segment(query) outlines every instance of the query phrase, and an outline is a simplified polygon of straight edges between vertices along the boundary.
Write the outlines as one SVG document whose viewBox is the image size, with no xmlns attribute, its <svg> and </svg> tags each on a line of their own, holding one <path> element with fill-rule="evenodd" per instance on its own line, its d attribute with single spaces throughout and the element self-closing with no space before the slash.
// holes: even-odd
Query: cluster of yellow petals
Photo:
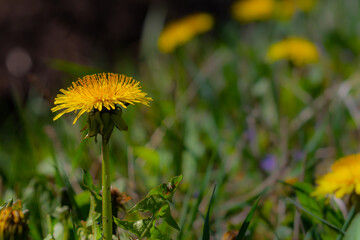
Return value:
<svg viewBox="0 0 360 240">
<path fill-rule="evenodd" d="M 166 25 L 164 29 L 160 35 L 158 41 L 158 46 L 160 51 L 164 53 L 169 53 L 173 51 L 177 47 L 183 45 L 189 41 L 197 35 L 209 31 L 213 27 L 214 21 L 212 16 L 206 13 L 196 13 L 198 14 L 193 14 L 173 22 Z"/>
<path fill-rule="evenodd" d="M 293 63 L 298 66 L 318 61 L 319 57 L 319 53 L 315 45 L 308 40 L 296 37 L 290 37 L 274 44 L 269 47 L 267 54 L 267 59 L 272 62 L 279 60 L 285 59 L 289 60 Z"/>
<path fill-rule="evenodd" d="M 242 22 L 250 22 L 260 20 L 265 20 L 274 17 L 274 18 L 287 19 L 293 16 L 293 15 L 297 10 L 306 11 L 304 12 L 310 11 L 314 6 L 317 0 L 237 0 L 232 6 L 232 14 L 235 19 Z"/>
<path fill-rule="evenodd" d="M 74 111 L 79 112 L 74 121 L 74 124 L 81 115 L 86 112 L 90 112 L 93 108 L 101 112 L 103 108 L 110 110 L 116 108 L 116 105 L 120 105 L 121 107 L 126 108 L 126 104 L 140 103 L 148 106 L 152 98 L 146 96 L 148 94 L 141 91 L 140 82 L 136 81 L 132 78 L 121 74 L 106 73 L 87 75 L 72 84 L 74 85 L 65 90 L 61 89 L 55 100 L 55 105 L 57 105 L 50 110 L 54 111 L 64 110 L 55 116 L 54 120 L 58 119 L 64 114 Z"/>
<path fill-rule="evenodd" d="M 318 185 L 315 190 L 311 196 L 324 197 L 330 194 L 335 194 L 336 197 L 340 198 L 347 194 L 351 194 L 354 190 L 357 195 L 360 195 L 360 154 L 354 154 L 342 158 L 337 161 L 331 166 L 332 172 L 328 173 L 320 178 L 316 181 Z"/>
<path fill-rule="evenodd" d="M 0 211 L 0 240 L 11 239 L 29 239 L 28 234 L 29 230 L 27 217 L 24 214 L 22 210 L 22 205 L 20 200 L 18 200 L 12 204 L 8 203 L 8 205 L 3 207 Z"/>
</svg>

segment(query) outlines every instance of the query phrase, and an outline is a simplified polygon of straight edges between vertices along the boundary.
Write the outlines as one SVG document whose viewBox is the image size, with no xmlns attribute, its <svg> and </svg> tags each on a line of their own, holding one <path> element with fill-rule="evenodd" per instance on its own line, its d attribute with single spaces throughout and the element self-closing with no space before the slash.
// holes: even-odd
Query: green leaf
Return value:
<svg viewBox="0 0 360 240">
<path fill-rule="evenodd" d="M 205 240 L 210 240 L 210 220 L 209 222 L 210 215 L 211 205 L 213 200 L 214 194 L 216 187 L 216 185 L 215 185 L 213 190 L 209 205 L 208 204 L 208 208 L 207 212 L 203 229 L 203 235 L 202 239 Z"/>
<path fill-rule="evenodd" d="M 151 235 L 151 239 L 162 240 L 171 240 L 171 238 L 164 234 L 155 226 L 152 229 L 151 227 L 150 233 Z"/>
<path fill-rule="evenodd" d="M 300 203 L 304 208 L 310 211 L 314 214 L 318 216 L 322 216 L 322 207 L 319 201 L 309 195 L 313 191 L 313 187 L 308 183 L 298 182 L 294 184 L 296 196 L 297 196 Z"/>
<path fill-rule="evenodd" d="M 82 183 L 84 187 L 90 191 L 90 193 L 94 194 L 94 195 L 96 198 L 101 200 L 100 191 L 100 189 L 93 184 L 93 182 L 91 174 L 87 171 L 83 169 L 83 181 Z"/>
<path fill-rule="evenodd" d="M 294 184 L 289 184 L 282 182 L 286 185 L 294 189 L 299 203 L 301 204 L 301 206 L 319 217 L 322 217 L 323 219 L 327 219 L 328 222 L 335 226 L 339 228 L 342 226 L 344 221 L 341 213 L 333 208 L 326 204 L 324 200 L 314 199 L 316 198 L 311 197 L 311 192 L 313 192 L 313 187 L 310 183 L 298 182 Z M 322 222 L 317 218 L 311 217 L 310 214 L 309 219 L 315 224 Z"/>
<path fill-rule="evenodd" d="M 182 175 L 181 175 L 171 179 L 169 183 L 167 184 L 164 183 L 152 189 L 148 194 L 148 196 L 155 195 L 159 195 L 167 200 L 172 201 L 172 197 L 174 193 L 179 185 L 182 179 Z"/>
<path fill-rule="evenodd" d="M 162 218 L 170 226 L 178 230 L 180 230 L 178 225 L 171 215 L 169 201 L 171 199 L 181 180 L 182 176 L 178 176 L 171 179 L 168 184 L 162 184 L 156 187 L 149 192 L 148 196 L 137 203 L 134 207 L 130 209 L 129 213 L 138 212 L 136 211 L 143 212 L 151 212 L 152 214 L 151 220 L 155 222 L 157 219 Z M 154 228 L 150 228 L 145 229 L 146 234 Z M 167 239 L 162 237 L 161 239 Z"/>
<path fill-rule="evenodd" d="M 142 219 L 138 221 L 134 222 L 132 222 L 121 220 L 115 217 L 114 218 L 114 223 L 118 226 L 133 233 L 137 236 L 140 237 L 143 232 L 147 229 L 148 225 L 152 223 L 152 222 L 151 218 L 146 219 Z M 149 230 L 145 236 L 146 237 L 150 237 L 151 235 Z"/>
<path fill-rule="evenodd" d="M 156 214 L 165 203 L 167 203 L 166 200 L 159 195 L 152 195 L 143 199 L 139 202 L 132 208 L 129 211 L 129 213 L 132 213 L 137 211 L 144 212 L 151 212 L 152 214 Z"/>
<path fill-rule="evenodd" d="M 166 223 L 170 226 L 180 231 L 180 229 L 178 225 L 174 219 L 173 218 L 170 211 L 170 207 L 168 203 L 161 208 L 157 216 L 165 220 Z"/>
<path fill-rule="evenodd" d="M 259 197 L 253 205 L 250 211 L 244 221 L 242 225 L 236 238 L 236 240 L 243 240 L 245 236 L 246 231 L 250 224 L 250 222 L 257 207 L 261 197 Z"/>
<path fill-rule="evenodd" d="M 139 202 L 129 211 L 130 213 L 138 211 L 145 212 L 150 212 L 154 214 L 156 214 L 160 209 L 163 205 L 167 204 L 167 200 L 170 201 L 172 200 L 172 197 L 178 186 L 182 178 L 182 176 L 181 175 L 171 179 L 169 183 L 167 184 L 164 183 L 156 187 L 151 190 L 150 191 L 146 198 L 145 198 Z"/>
</svg>

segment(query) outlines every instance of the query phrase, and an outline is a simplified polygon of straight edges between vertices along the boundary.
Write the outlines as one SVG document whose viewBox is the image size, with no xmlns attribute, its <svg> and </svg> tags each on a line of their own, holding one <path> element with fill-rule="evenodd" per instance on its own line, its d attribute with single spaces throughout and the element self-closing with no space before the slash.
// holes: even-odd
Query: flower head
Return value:
<svg viewBox="0 0 360 240">
<path fill-rule="evenodd" d="M 249 22 L 259 20 L 263 20 L 271 18 L 273 12 L 274 4 L 274 0 L 239 0 L 232 5 L 232 14 L 235 19 L 240 21 L 243 22 Z"/>
<path fill-rule="evenodd" d="M 15 203 L 9 202 L 8 205 L 1 209 L 0 214 L 0 240 L 11 239 L 25 239 L 23 240 L 29 239 L 28 234 L 29 234 L 29 230 L 27 217 L 22 210 L 21 200 L 17 200 Z"/>
<path fill-rule="evenodd" d="M 341 198 L 344 194 L 348 194 L 354 191 L 358 195 L 360 195 L 360 154 L 354 154 L 342 158 L 334 163 L 331 168 L 332 172 L 328 173 L 320 178 L 316 181 L 318 185 L 315 190 L 311 196 L 324 197 L 329 194 L 335 194 L 336 197 Z"/>
<path fill-rule="evenodd" d="M 131 200 L 131 197 L 128 196 L 127 193 L 123 192 L 120 192 L 119 189 L 115 188 L 116 187 L 111 187 L 111 191 L 112 207 L 113 215 L 116 216 L 119 209 L 125 210 L 125 208 L 124 204 Z"/>
<path fill-rule="evenodd" d="M 177 47 L 183 45 L 189 41 L 197 35 L 209 31 L 213 26 L 214 21 L 212 16 L 206 13 L 198 13 L 196 14 L 192 14 L 174 22 L 168 24 L 164 29 L 160 35 L 158 42 L 158 46 L 160 51 L 165 53 L 169 53 L 173 51 Z"/>
<path fill-rule="evenodd" d="M 261 162 L 260 165 L 262 169 L 268 172 L 275 170 L 277 167 L 277 160 L 275 155 L 268 154 Z"/>
<path fill-rule="evenodd" d="M 152 98 L 146 96 L 148 95 L 141 91 L 140 83 L 132 78 L 121 74 L 106 73 L 87 75 L 72 84 L 74 85 L 65 90 L 61 89 L 55 100 L 55 104 L 56 106 L 51 109 L 54 112 L 61 110 L 63 111 L 55 116 L 54 120 L 56 120 L 66 113 L 73 112 L 71 111 L 79 112 L 73 122 L 73 125 L 81 115 L 86 112 L 91 112 L 92 110 L 96 110 L 100 112 L 104 110 L 115 110 L 119 106 L 125 108 L 129 104 L 140 103 L 148 106 Z"/>
<path fill-rule="evenodd" d="M 267 53 L 267 58 L 272 62 L 283 59 L 287 59 L 296 65 L 303 65 L 309 63 L 315 62 L 319 59 L 319 54 L 317 49 L 315 45 L 309 41 L 301 38 L 294 37 L 290 37 L 281 41 L 270 46 Z"/>
</svg>

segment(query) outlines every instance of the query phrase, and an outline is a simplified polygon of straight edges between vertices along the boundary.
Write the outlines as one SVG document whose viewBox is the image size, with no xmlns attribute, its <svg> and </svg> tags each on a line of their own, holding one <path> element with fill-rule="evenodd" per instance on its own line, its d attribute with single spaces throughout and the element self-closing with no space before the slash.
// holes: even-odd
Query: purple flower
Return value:
<svg viewBox="0 0 360 240">
<path fill-rule="evenodd" d="M 262 169 L 269 172 L 270 171 L 274 171 L 272 170 L 276 169 L 277 165 L 277 160 L 275 156 L 271 154 L 269 154 L 262 160 L 260 165 Z"/>
</svg>

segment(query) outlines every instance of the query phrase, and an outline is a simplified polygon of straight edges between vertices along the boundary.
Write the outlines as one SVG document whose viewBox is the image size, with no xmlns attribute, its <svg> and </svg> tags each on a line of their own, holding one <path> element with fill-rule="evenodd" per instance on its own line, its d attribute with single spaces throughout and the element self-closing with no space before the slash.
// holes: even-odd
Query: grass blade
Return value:
<svg viewBox="0 0 360 240">
<path fill-rule="evenodd" d="M 205 220 L 203 231 L 203 235 L 202 240 L 210 240 L 210 225 L 209 220 L 210 216 L 210 212 L 213 199 L 216 187 L 216 185 L 215 184 L 212 194 L 208 208 Z"/>
<path fill-rule="evenodd" d="M 341 230 L 345 232 L 348 228 L 350 224 L 356 213 L 355 210 L 355 206 L 353 206 L 350 210 L 348 214 L 348 217 L 345 222 Z M 339 234 L 337 238 L 335 239 L 338 240 L 339 240 L 343 239 L 344 235 L 343 234 Z"/>
<path fill-rule="evenodd" d="M 260 196 L 253 205 L 250 211 L 246 217 L 241 227 L 237 236 L 236 235 L 236 240 L 240 240 L 244 239 L 246 231 L 250 224 L 250 222 L 256 209 L 261 198 L 261 196 Z"/>
<path fill-rule="evenodd" d="M 294 205 L 299 209 L 309 214 L 319 220 L 323 223 L 325 224 L 332 229 L 343 235 L 345 235 L 345 232 L 332 224 L 316 215 L 311 212 L 300 205 L 300 204 L 289 198 L 286 198 L 288 201 Z"/>
</svg>

